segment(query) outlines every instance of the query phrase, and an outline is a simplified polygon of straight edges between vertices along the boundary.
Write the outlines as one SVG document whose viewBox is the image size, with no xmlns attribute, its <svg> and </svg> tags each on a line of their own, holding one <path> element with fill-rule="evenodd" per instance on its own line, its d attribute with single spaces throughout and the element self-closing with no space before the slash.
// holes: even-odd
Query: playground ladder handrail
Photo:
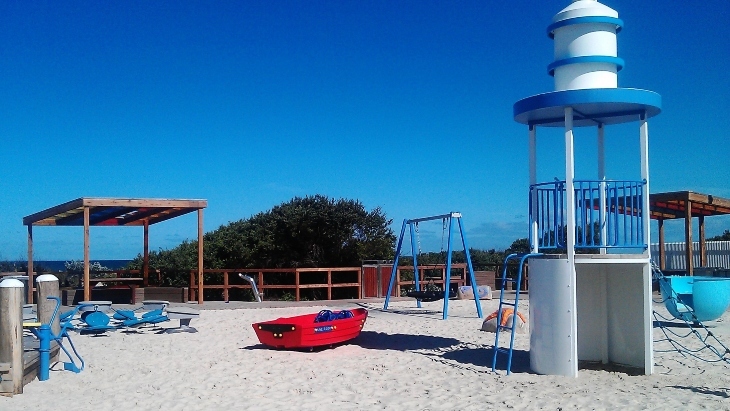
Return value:
<svg viewBox="0 0 730 411">
<path fill-rule="evenodd" d="M 495 334 L 495 341 L 493 351 L 492 371 L 496 372 L 496 366 L 498 353 L 502 352 L 507 354 L 507 364 L 506 369 L 507 375 L 510 375 L 515 332 L 515 326 L 517 322 L 521 280 L 524 263 L 528 258 L 542 255 L 542 253 L 534 253 L 520 254 L 514 253 L 507 256 L 504 261 L 501 282 L 500 302 L 497 313 L 497 323 Z M 507 277 L 508 262 L 513 259 L 519 258 L 518 272 L 516 280 Z M 516 285 L 515 290 L 515 297 L 514 304 L 505 300 L 505 291 L 507 283 L 512 283 Z M 499 348 L 499 337 L 502 330 L 510 330 L 510 340 L 508 348 Z M 511 324 L 502 325 L 503 306 L 513 306 L 512 319 Z"/>
</svg>

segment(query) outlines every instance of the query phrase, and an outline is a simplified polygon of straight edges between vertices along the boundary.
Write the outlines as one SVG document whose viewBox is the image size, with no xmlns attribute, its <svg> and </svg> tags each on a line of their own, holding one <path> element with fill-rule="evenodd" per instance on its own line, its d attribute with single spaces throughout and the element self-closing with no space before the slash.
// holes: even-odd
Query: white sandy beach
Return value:
<svg viewBox="0 0 730 411">
<path fill-rule="evenodd" d="M 33 410 L 55 408 L 82 410 L 275 410 L 467 410 L 510 409 L 697 409 L 730 410 L 730 365 L 723 363 L 710 364 L 684 357 L 675 352 L 655 353 L 655 375 L 634 376 L 621 372 L 581 370 L 578 378 L 536 375 L 529 371 L 529 334 L 517 335 L 512 375 L 491 372 L 491 349 L 495 334 L 479 331 L 482 321 L 477 316 L 473 301 L 451 301 L 448 321 L 441 320 L 442 302 L 424 303 L 424 309 L 417 309 L 413 301 L 392 302 L 389 312 L 382 311 L 382 302 L 364 303 L 370 314 L 361 336 L 348 344 L 313 352 L 271 350 L 260 345 L 250 323 L 316 311 L 355 307 L 346 303 L 329 306 L 219 310 L 202 310 L 200 318 L 192 322 L 198 333 L 158 334 L 151 330 L 134 334 L 116 332 L 97 337 L 72 334 L 72 339 L 86 362 L 86 369 L 78 375 L 67 371 L 52 371 L 49 381 L 27 384 L 23 394 L 0 399 L 0 410 Z M 723 344 L 730 345 L 730 313 L 726 313 L 721 320 L 710 323 Z M 485 316 L 496 309 L 498 300 L 482 301 Z M 655 344 L 655 350 L 667 349 L 667 343 Z M 177 320 L 163 324 L 164 328 L 176 326 Z M 655 328 L 655 340 L 664 336 Z M 527 301 L 520 310 L 527 313 Z"/>
</svg>

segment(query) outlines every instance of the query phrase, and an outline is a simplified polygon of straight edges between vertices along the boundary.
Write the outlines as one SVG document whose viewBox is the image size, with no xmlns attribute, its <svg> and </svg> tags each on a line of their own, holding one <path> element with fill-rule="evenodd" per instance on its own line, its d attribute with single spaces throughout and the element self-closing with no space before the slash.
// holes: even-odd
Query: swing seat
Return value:
<svg viewBox="0 0 730 411">
<path fill-rule="evenodd" d="M 425 290 L 423 291 L 410 291 L 405 294 L 409 297 L 414 298 L 423 302 L 431 302 L 440 300 L 444 298 L 444 292 L 440 290 L 430 291 Z M 456 298 L 456 294 L 451 292 L 449 294 L 449 299 Z"/>
</svg>

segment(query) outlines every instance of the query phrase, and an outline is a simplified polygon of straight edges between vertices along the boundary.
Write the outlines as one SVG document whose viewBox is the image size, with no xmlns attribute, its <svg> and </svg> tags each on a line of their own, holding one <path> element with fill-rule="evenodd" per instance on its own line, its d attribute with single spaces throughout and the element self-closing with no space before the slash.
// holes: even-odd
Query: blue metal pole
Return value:
<svg viewBox="0 0 730 411">
<path fill-rule="evenodd" d="M 418 267 L 417 258 L 416 242 L 416 238 L 414 234 L 414 222 L 411 220 L 409 222 L 411 241 L 411 246 L 413 258 L 414 274 L 414 279 L 416 291 L 421 291 L 420 286 L 420 275 Z M 422 308 L 420 299 L 417 299 L 417 308 Z M 415 224 L 418 224 L 417 221 Z"/>
<path fill-rule="evenodd" d="M 495 371 L 496 369 L 497 358 L 499 350 L 499 337 L 501 328 L 500 327 L 502 319 L 502 313 L 504 296 L 504 292 L 506 287 L 506 283 L 507 265 L 509 260 L 517 256 L 519 254 L 513 253 L 505 257 L 501 281 L 501 286 L 500 301 L 498 306 L 496 322 L 497 326 L 495 334 L 495 341 L 493 350 L 493 354 L 492 371 Z"/>
<path fill-rule="evenodd" d="M 408 220 L 404 219 L 396 251 L 391 272 L 391 276 L 387 293 L 384 304 L 384 310 L 387 310 L 394 283 L 397 270 L 399 255 L 400 255 L 402 243 L 405 232 L 406 225 Z"/>
<path fill-rule="evenodd" d="M 447 253 L 447 260 L 444 287 L 444 297 L 443 320 L 447 319 L 448 313 L 449 295 L 451 271 L 452 251 L 453 218 L 450 213 L 449 222 L 448 242 Z"/>
<path fill-rule="evenodd" d="M 465 236 L 463 227 L 462 218 L 458 216 L 457 221 L 458 223 L 463 246 L 465 251 L 465 256 L 467 264 L 470 281 L 472 285 L 473 294 L 475 298 L 477 312 L 479 318 L 483 318 L 483 317 L 478 291 L 471 260 L 470 256 L 469 247 Z"/>
<path fill-rule="evenodd" d="M 51 340 L 52 338 L 50 325 L 46 324 L 42 324 L 39 328 L 37 335 L 39 339 L 40 367 L 38 376 L 40 381 L 45 381 L 49 379 L 50 365 L 50 354 Z"/>
</svg>

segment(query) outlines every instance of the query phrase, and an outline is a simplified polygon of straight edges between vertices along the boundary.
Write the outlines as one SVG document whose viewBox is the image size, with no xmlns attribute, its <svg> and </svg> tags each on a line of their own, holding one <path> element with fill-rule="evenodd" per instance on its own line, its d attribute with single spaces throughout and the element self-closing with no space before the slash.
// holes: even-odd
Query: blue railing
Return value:
<svg viewBox="0 0 730 411">
<path fill-rule="evenodd" d="M 576 226 L 575 231 L 575 247 L 585 249 L 610 248 L 647 248 L 643 226 L 643 195 L 644 181 L 594 180 L 574 180 L 575 202 L 574 206 Z M 567 215 L 567 206 L 565 197 L 566 181 L 555 181 L 548 183 L 540 183 L 530 187 L 530 205 L 536 197 L 536 210 L 530 210 L 530 221 L 538 224 L 537 239 L 530 238 L 531 243 L 537 242 L 539 249 L 557 249 L 566 247 L 567 231 L 566 227 Z"/>
</svg>

